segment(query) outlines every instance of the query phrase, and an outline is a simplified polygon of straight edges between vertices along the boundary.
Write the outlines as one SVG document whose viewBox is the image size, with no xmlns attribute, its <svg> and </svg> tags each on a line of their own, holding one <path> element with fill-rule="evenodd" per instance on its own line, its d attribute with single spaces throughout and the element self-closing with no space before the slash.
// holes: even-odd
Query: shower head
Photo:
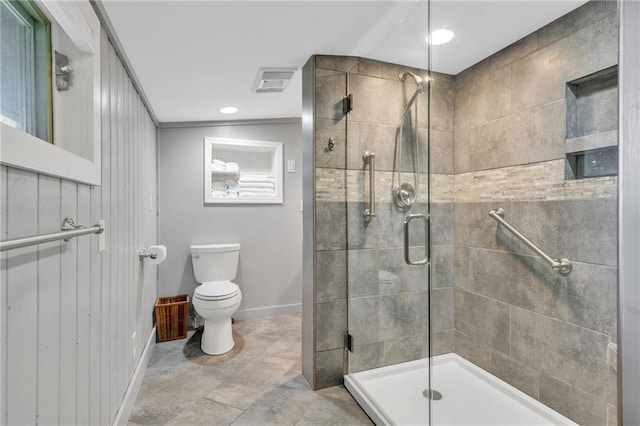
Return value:
<svg viewBox="0 0 640 426">
<path fill-rule="evenodd" d="M 417 87 L 418 92 L 422 93 L 423 92 L 428 89 L 428 84 L 429 78 L 427 77 L 423 78 L 411 72 L 406 71 L 408 72 L 400 73 L 399 76 L 399 80 L 403 82 L 406 81 L 407 77 L 410 76 L 415 80 Z"/>
</svg>

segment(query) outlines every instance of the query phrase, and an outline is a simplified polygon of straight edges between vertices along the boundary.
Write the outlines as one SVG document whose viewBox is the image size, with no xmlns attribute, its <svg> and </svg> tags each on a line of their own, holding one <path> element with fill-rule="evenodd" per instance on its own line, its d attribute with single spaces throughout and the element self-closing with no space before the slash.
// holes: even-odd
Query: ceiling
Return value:
<svg viewBox="0 0 640 426">
<path fill-rule="evenodd" d="M 427 1 L 337 1 L 333 0 L 313 1 L 148 1 L 101 0 L 129 61 L 157 117 L 160 122 L 179 122 L 301 117 L 301 71 L 297 70 L 284 93 L 253 93 L 252 86 L 260 67 L 292 67 L 300 69 L 312 54 L 355 55 L 421 68 L 427 68 Z M 536 0 L 530 1 L 436 0 L 432 2 L 432 29 L 445 28 L 453 30 L 456 35 L 450 43 L 433 47 L 432 62 L 434 71 L 456 74 L 582 4 L 586 0 Z M 225 106 L 237 106 L 240 112 L 232 115 L 220 114 L 219 109 Z"/>
</svg>

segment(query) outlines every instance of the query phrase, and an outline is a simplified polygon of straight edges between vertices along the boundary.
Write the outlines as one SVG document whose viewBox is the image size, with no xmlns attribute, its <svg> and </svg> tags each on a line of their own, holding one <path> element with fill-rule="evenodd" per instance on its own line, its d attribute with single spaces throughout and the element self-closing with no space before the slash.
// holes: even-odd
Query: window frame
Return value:
<svg viewBox="0 0 640 426">
<path fill-rule="evenodd" d="M 50 143 L 53 141 L 53 81 L 51 71 L 52 67 L 51 30 L 51 24 L 48 18 L 34 5 L 33 0 L 22 1 L 12 0 L 2 0 L 12 9 L 11 13 L 16 14 L 31 28 L 32 51 L 30 57 L 28 81 L 34 85 L 28 89 L 28 97 L 33 107 L 26 112 L 26 132 L 42 139 Z M 43 91 L 43 98 L 38 101 L 35 94 L 39 91 Z"/>
<path fill-rule="evenodd" d="M 101 93 L 100 60 L 101 28 L 98 18 L 87 0 L 70 2 L 63 0 L 34 1 L 37 7 L 57 24 L 59 30 L 65 32 L 78 49 L 92 54 L 93 81 L 90 117 L 92 118 L 91 140 L 85 141 L 92 146 L 92 159 L 87 159 L 41 139 L 0 122 L 0 164 L 91 185 L 101 185 Z M 51 64 L 51 78 L 55 73 L 53 69 L 55 65 Z M 53 124 L 55 125 L 55 111 L 52 111 L 54 118 Z"/>
</svg>

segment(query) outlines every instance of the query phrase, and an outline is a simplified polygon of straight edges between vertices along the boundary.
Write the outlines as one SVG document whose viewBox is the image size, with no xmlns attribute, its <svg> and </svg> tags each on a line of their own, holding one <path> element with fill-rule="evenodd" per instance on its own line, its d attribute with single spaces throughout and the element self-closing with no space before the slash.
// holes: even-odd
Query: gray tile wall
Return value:
<svg viewBox="0 0 640 426">
<path fill-rule="evenodd" d="M 502 201 L 491 203 L 479 196 L 474 200 L 467 190 L 463 201 L 455 203 L 454 296 L 455 352 L 579 423 L 585 425 L 615 423 L 616 373 L 607 366 L 607 345 L 616 339 L 616 263 L 617 229 L 615 196 L 591 196 L 587 191 L 580 197 L 543 199 L 532 184 L 529 195 L 526 191 L 509 192 L 509 187 L 495 188 Z M 567 82 L 615 65 L 617 60 L 617 36 L 615 2 L 593 1 L 455 76 L 455 173 L 471 173 L 516 166 L 523 168 L 565 158 L 565 88 Z M 505 219 L 552 256 L 567 257 L 574 263 L 573 272 L 566 277 L 554 272 L 525 246 L 488 216 L 488 212 L 498 207 L 506 209 Z M 560 168 L 554 168 L 553 173 L 564 173 Z"/>
<path fill-rule="evenodd" d="M 424 76 L 423 71 L 361 58 L 326 56 L 316 56 L 315 109 L 315 172 L 316 178 L 315 251 L 315 349 L 316 357 L 315 386 L 319 388 L 340 383 L 346 367 L 342 341 L 348 326 L 355 339 L 355 349 L 349 360 L 352 372 L 424 357 L 428 355 L 428 268 L 405 265 L 403 254 L 403 221 L 406 213 L 427 213 L 426 196 L 426 173 L 420 177 L 418 202 L 407 212 L 399 211 L 391 201 L 391 188 L 395 182 L 396 138 L 402 111 L 415 90 L 413 82 L 402 83 L 398 78 L 400 72 L 411 71 Z M 434 350 L 440 353 L 453 350 L 453 291 L 454 281 L 453 200 L 445 197 L 453 192 L 453 178 L 437 180 L 438 188 L 431 189 L 446 196 L 432 207 L 432 230 L 435 285 L 432 302 L 434 313 Z M 453 175 L 453 77 L 436 73 L 433 83 L 433 103 L 431 166 L 433 171 L 445 177 Z M 375 152 L 377 178 L 376 205 L 377 217 L 368 223 L 363 220 L 365 177 L 362 155 L 367 150 Z M 426 158 L 428 130 L 426 126 L 427 96 L 421 95 L 417 103 L 419 112 L 425 119 L 418 119 L 421 158 Z M 416 224 L 415 234 L 412 238 L 412 257 L 416 259 L 423 255 L 423 230 Z M 409 145 L 405 143 L 403 151 L 403 180 L 413 182 Z M 342 97 L 353 92 L 355 109 L 346 116 L 342 113 Z M 333 152 L 327 149 L 328 137 L 333 137 L 335 145 Z M 427 172 L 426 160 L 419 170 Z"/>
<path fill-rule="evenodd" d="M 350 356 L 350 371 L 353 372 L 425 357 L 428 353 L 428 268 L 405 265 L 403 257 L 403 220 L 407 213 L 427 213 L 425 180 L 418 186 L 418 202 L 407 212 L 400 211 L 392 202 L 391 195 L 394 178 L 391 174 L 391 178 L 377 184 L 377 217 L 367 224 L 362 218 L 363 202 L 349 198 L 347 215 L 348 241 L 348 315 L 349 331 L 355 336 L 355 351 Z M 363 170 L 361 155 L 366 149 L 376 152 L 376 171 L 393 171 L 396 158 L 396 132 L 399 126 L 401 113 L 415 90 L 414 81 L 400 82 L 397 75 L 408 70 L 424 77 L 427 72 L 360 58 L 357 65 L 348 74 L 349 92 L 354 94 L 354 110 L 347 116 L 348 154 L 347 169 L 351 171 Z M 433 350 L 446 353 L 453 348 L 453 264 L 446 259 L 446 251 L 453 251 L 453 221 L 445 213 L 453 208 L 452 199 L 432 206 L 434 234 L 432 258 L 437 259 L 438 269 L 433 282 L 436 289 L 432 294 L 432 330 L 439 334 Z M 432 145 L 431 172 L 444 175 L 453 173 L 453 80 L 451 76 L 436 73 L 433 77 L 431 137 L 435 140 Z M 420 95 L 417 102 L 420 158 L 425 162 L 418 165 L 421 172 L 427 172 L 426 155 L 428 147 L 427 95 Z M 406 172 L 412 171 L 410 145 L 406 136 L 410 128 L 408 119 L 404 126 L 403 164 L 395 166 Z M 422 230 L 414 223 L 412 258 L 417 259 L 422 256 Z M 403 179 L 413 183 L 412 174 L 403 174 Z M 360 179 L 354 184 L 360 189 L 365 183 Z M 347 181 L 347 192 L 351 193 L 352 182 Z"/>
<path fill-rule="evenodd" d="M 347 121 L 342 108 L 342 100 L 347 90 L 347 71 L 357 64 L 357 58 L 339 57 L 315 56 L 315 69 L 314 141 L 315 149 L 315 241 L 314 254 L 315 258 L 314 363 L 314 388 L 319 389 L 342 383 L 343 378 L 344 338 L 347 328 L 347 211 L 346 189 L 347 137 Z M 328 145 L 329 137 L 333 138 L 334 148 L 331 152 Z"/>
<path fill-rule="evenodd" d="M 527 248 L 488 217 L 487 212 L 496 206 L 492 203 L 462 203 L 456 205 L 455 352 L 547 404 L 549 380 L 543 380 L 543 375 L 561 383 L 572 392 L 559 394 L 550 406 L 581 424 L 604 424 L 597 419 L 606 418 L 607 405 L 616 406 L 615 373 L 607 365 L 607 344 L 616 340 L 616 267 L 607 264 L 615 255 L 615 248 L 608 243 L 616 236 L 615 200 L 514 202 L 502 205 L 507 212 L 506 219 L 525 235 L 553 256 L 566 256 L 573 261 L 573 271 L 566 277 L 554 272 L 539 257 L 531 255 Z M 583 229 L 562 229 L 567 220 L 582 224 Z M 586 220 L 578 213 L 572 220 L 562 216 L 568 212 L 586 212 L 590 213 Z M 576 417 L 576 405 L 590 409 Z M 524 217 L 541 219 L 526 221 Z"/>
<path fill-rule="evenodd" d="M 455 124 L 456 138 L 455 171 L 459 173 L 561 158 L 564 152 L 565 123 L 564 118 L 566 83 L 617 64 L 616 2 L 612 1 L 593 1 L 457 75 L 455 79 Z"/>
<path fill-rule="evenodd" d="M 581 424 L 615 423 L 616 375 L 607 365 L 606 347 L 616 336 L 616 242 L 615 199 L 609 180 L 593 180 L 570 190 L 564 188 L 562 168 L 551 167 L 560 189 L 553 191 L 491 188 L 484 192 L 498 194 L 509 221 L 553 256 L 566 256 L 574 262 L 574 271 L 567 277 L 560 276 L 492 220 L 487 212 L 499 206 L 467 190 L 460 201 L 452 197 L 460 192 L 454 184 L 473 181 L 471 174 L 508 167 L 527 168 L 563 161 L 565 150 L 565 83 L 616 64 L 615 2 L 591 2 L 455 76 L 435 75 L 432 87 L 432 129 L 418 123 L 422 137 L 430 130 L 431 150 L 432 194 L 438 194 L 431 206 L 432 288 L 432 354 L 455 352 Z M 356 352 L 350 356 L 350 370 L 357 371 L 427 356 L 428 330 L 426 272 L 410 269 L 402 262 L 401 227 L 392 225 L 403 217 L 385 197 L 394 167 L 395 135 L 402 107 L 412 92 L 396 80 L 403 67 L 359 58 L 318 56 L 316 60 L 316 187 L 316 248 L 315 375 L 318 388 L 342 382 L 347 360 L 341 342 L 348 325 L 355 338 Z M 364 179 L 361 156 L 366 149 L 377 153 L 379 216 L 367 225 L 361 220 Z M 354 111 L 346 117 L 341 114 L 341 99 L 349 92 L 354 93 Z M 335 137 L 336 149 L 330 153 L 325 147 L 329 136 Z M 414 206 L 415 211 L 424 211 L 424 205 Z M 426 98 L 418 106 L 426 111 Z"/>
<path fill-rule="evenodd" d="M 434 356 L 454 351 L 454 325 L 455 251 L 454 229 L 455 207 L 453 196 L 453 179 L 440 179 L 454 174 L 454 114 L 455 86 L 453 76 L 442 74 L 432 73 L 431 96 L 430 138 L 431 206 L 431 228 L 430 232 L 431 244 L 431 304 L 430 353 L 424 354 Z M 443 197 L 439 196 L 440 192 L 451 195 Z"/>
</svg>

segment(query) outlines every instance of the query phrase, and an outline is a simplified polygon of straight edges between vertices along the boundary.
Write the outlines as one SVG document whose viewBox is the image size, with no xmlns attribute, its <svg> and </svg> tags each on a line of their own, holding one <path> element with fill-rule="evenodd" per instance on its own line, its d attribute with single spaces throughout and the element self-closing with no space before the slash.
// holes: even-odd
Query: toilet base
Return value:
<svg viewBox="0 0 640 426">
<path fill-rule="evenodd" d="M 235 295 L 227 299 L 219 300 L 201 300 L 198 296 L 197 292 L 194 292 L 193 305 L 195 310 L 204 320 L 204 327 L 201 340 L 201 350 L 208 355 L 221 355 L 231 350 L 234 345 L 232 334 L 231 317 L 237 310 L 240 305 L 242 298 L 242 294 L 238 291 Z"/>
<path fill-rule="evenodd" d="M 202 351 L 209 355 L 221 355 L 230 351 L 234 346 L 232 334 L 231 317 L 225 318 L 205 319 L 201 343 L 201 347 Z"/>
</svg>

